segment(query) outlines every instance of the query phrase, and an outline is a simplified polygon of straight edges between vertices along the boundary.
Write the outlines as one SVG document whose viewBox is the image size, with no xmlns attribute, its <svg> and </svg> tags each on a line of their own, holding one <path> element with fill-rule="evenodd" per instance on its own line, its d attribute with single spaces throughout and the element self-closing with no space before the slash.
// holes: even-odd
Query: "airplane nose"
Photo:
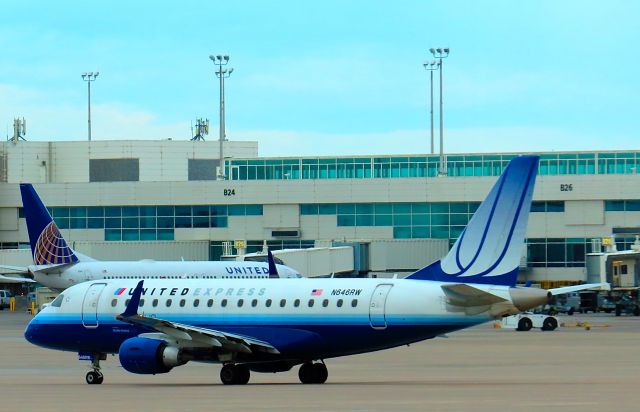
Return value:
<svg viewBox="0 0 640 412">
<path fill-rule="evenodd" d="M 31 343 L 35 343 L 33 342 L 37 328 L 32 319 L 27 326 L 24 332 L 24 336 L 27 341 Z"/>
<path fill-rule="evenodd" d="M 40 338 L 39 340 L 41 326 L 39 325 L 39 321 L 36 316 L 29 323 L 26 328 L 24 334 L 25 339 L 29 342 L 35 345 L 40 345 Z"/>
</svg>

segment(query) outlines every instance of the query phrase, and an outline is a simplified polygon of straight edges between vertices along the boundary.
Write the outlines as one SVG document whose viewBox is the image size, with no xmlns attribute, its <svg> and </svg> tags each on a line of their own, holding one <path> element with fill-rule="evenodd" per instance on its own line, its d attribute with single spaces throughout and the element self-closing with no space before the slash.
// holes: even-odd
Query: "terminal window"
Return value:
<svg viewBox="0 0 640 412">
<path fill-rule="evenodd" d="M 188 159 L 188 181 L 197 181 L 216 180 L 216 172 L 219 164 L 219 160 L 213 159 Z"/>
<path fill-rule="evenodd" d="M 104 182 L 127 181 L 139 181 L 139 159 L 90 159 L 90 182 Z"/>
</svg>

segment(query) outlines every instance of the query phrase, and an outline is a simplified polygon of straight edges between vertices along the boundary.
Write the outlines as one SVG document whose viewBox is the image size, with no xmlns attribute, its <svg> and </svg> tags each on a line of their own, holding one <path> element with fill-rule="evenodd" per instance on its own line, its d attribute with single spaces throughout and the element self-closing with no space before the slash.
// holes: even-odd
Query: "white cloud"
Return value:
<svg viewBox="0 0 640 412">
<path fill-rule="evenodd" d="M 12 126 L 14 117 L 24 117 L 27 122 L 27 140 L 47 141 L 70 140 L 83 140 L 87 138 L 87 107 L 71 105 L 56 101 L 55 97 L 29 89 L 0 84 L 0 119 L 5 122 L 8 136 L 12 135 Z M 92 139 L 98 140 L 115 139 L 190 139 L 190 124 L 186 122 L 165 123 L 155 113 L 116 103 L 92 104 Z"/>
</svg>

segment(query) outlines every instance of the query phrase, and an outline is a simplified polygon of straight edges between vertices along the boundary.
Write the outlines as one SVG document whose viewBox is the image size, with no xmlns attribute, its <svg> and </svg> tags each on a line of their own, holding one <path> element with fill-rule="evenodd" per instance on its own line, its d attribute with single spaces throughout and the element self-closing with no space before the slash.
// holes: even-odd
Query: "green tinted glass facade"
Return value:
<svg viewBox="0 0 640 412">
<path fill-rule="evenodd" d="M 298 158 L 232 159 L 226 164 L 227 176 L 234 180 L 312 179 L 373 178 L 416 178 L 437 176 L 440 161 L 438 156 L 374 156 L 376 157 Z M 589 152 L 573 153 L 536 153 L 541 157 L 539 171 L 539 175 L 628 174 L 640 172 L 640 152 Z M 448 176 L 457 177 L 482 176 L 499 176 L 510 160 L 519 154 L 489 154 L 447 155 L 446 160 Z"/>
<path fill-rule="evenodd" d="M 315 246 L 315 240 L 308 240 L 288 239 L 286 240 L 268 240 L 267 243 L 269 250 L 291 249 L 310 248 Z M 209 259 L 214 261 L 219 260 L 223 253 L 223 241 L 210 241 Z M 246 253 L 254 253 L 262 251 L 264 242 L 263 240 L 248 240 L 246 244 Z"/>
<path fill-rule="evenodd" d="M 431 203 L 357 203 L 335 204 L 300 204 L 300 215 L 336 215 L 336 225 L 342 227 L 393 226 L 393 237 L 397 239 L 426 238 L 456 239 L 460 235 L 479 205 L 479 202 L 435 202 Z M 534 202 L 538 212 L 564 212 L 564 201 L 554 201 L 552 202 Z"/>
<path fill-rule="evenodd" d="M 263 214 L 263 205 L 185 205 L 183 206 L 118 206 L 96 207 L 56 207 L 48 209 L 60 229 L 104 229 L 106 241 L 174 240 L 174 228 L 224 228 L 228 226 L 228 216 L 258 216 Z"/>
<path fill-rule="evenodd" d="M 605 200 L 605 211 L 609 212 L 613 212 L 622 211 L 620 212 L 629 211 L 640 211 L 640 200 Z"/>
</svg>

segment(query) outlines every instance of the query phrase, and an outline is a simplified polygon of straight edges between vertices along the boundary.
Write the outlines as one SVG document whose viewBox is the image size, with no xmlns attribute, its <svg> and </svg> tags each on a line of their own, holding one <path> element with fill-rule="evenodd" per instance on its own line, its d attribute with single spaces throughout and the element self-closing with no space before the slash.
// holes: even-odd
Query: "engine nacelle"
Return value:
<svg viewBox="0 0 640 412">
<path fill-rule="evenodd" d="M 119 357 L 122 367 L 129 372 L 139 374 L 156 374 L 169 372 L 172 368 L 186 363 L 181 357 L 180 349 L 173 346 L 169 346 L 166 342 L 160 340 L 136 337 L 128 339 L 122 343 L 119 352 Z"/>
</svg>

